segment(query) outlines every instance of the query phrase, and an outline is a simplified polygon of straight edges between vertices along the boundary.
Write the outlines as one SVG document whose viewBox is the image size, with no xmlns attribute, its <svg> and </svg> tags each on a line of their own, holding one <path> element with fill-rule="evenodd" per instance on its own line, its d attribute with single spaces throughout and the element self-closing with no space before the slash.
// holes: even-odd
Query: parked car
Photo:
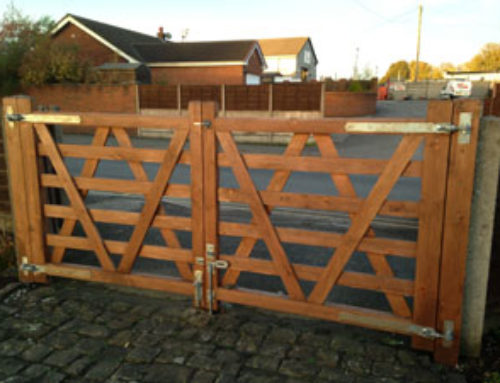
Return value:
<svg viewBox="0 0 500 383">
<path fill-rule="evenodd" d="M 449 81 L 444 88 L 440 92 L 442 98 L 446 98 L 467 97 L 471 97 L 472 85 L 471 81 L 463 79 L 454 79 Z"/>
</svg>

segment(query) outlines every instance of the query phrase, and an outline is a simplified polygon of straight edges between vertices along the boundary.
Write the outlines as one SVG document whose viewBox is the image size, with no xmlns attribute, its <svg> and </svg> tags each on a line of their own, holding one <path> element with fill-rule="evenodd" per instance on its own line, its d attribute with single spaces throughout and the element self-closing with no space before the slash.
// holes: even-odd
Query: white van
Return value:
<svg viewBox="0 0 500 383">
<path fill-rule="evenodd" d="M 464 79 L 452 79 L 454 80 L 449 80 L 445 87 L 441 91 L 441 97 L 444 98 L 469 97 L 471 97 L 472 85 L 471 81 L 468 81 Z"/>
</svg>

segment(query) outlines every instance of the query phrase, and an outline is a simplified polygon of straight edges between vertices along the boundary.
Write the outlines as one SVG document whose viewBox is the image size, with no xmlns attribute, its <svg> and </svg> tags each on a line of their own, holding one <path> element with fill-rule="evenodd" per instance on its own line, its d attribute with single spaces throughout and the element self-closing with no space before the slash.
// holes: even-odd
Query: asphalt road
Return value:
<svg viewBox="0 0 500 383">
<path fill-rule="evenodd" d="M 350 223 L 349 217 L 342 213 L 279 208 L 273 211 L 271 218 L 275 226 L 282 226 L 341 233 L 346 231 Z M 337 149 L 342 157 L 389 159 L 400 141 L 400 136 L 351 135 L 346 137 L 335 137 Z M 285 191 L 326 195 L 337 195 L 337 191 L 327 174 L 299 172 L 294 172 L 286 186 Z M 381 293 L 335 286 L 328 300 L 371 308 L 388 309 L 387 301 Z M 143 196 L 92 192 L 86 198 L 87 207 L 93 208 L 140 211 L 143 204 Z M 417 240 L 416 220 L 377 217 L 373 225 L 377 236 L 406 240 Z M 333 249 L 287 244 L 283 245 L 291 262 L 322 266 L 326 264 L 333 253 Z M 405 116 L 418 117 L 426 114 L 426 102 L 388 102 L 379 103 L 376 116 Z M 286 293 L 278 277 L 242 273 L 237 285 L 244 287 Z M 400 179 L 389 196 L 389 200 L 419 200 L 420 179 L 404 177 Z M 95 177 L 122 179 L 133 179 L 133 175 L 125 161 L 101 161 Z M 222 204 L 220 210 L 221 220 L 236 222 L 250 222 L 251 214 L 246 206 L 234 204 Z M 177 276 L 175 266 L 169 262 L 141 259 L 135 266 L 134 270 Z M 105 239 L 125 240 L 131 236 L 132 226 L 98 224 L 99 230 Z M 394 256 L 387 257 L 398 278 L 413 278 L 415 265 L 413 260 Z M 189 200 L 166 198 L 162 201 L 169 215 L 190 216 Z M 351 175 L 350 178 L 359 196 L 366 197 L 376 181 L 377 176 Z M 362 253 L 355 253 L 346 268 L 352 271 L 373 272 L 366 256 Z M 281 146 L 262 145 L 238 145 L 242 152 L 281 153 L 285 148 Z M 258 189 L 265 189 L 274 172 L 266 170 L 252 170 L 251 175 Z M 135 138 L 132 144 L 137 147 L 162 148 L 168 146 L 168 140 Z M 222 187 L 239 188 L 230 168 L 222 168 L 218 179 Z M 189 184 L 189 166 L 178 165 L 171 179 L 172 183 Z M 220 249 L 222 254 L 233 254 L 239 243 L 239 238 L 221 237 Z M 65 260 L 80 263 L 93 263 L 95 257 L 89 253 L 71 251 Z M 158 230 L 150 228 L 145 244 L 165 245 Z M 65 135 L 64 143 L 85 144 L 90 142 L 91 137 L 83 135 Z M 71 174 L 79 175 L 84 160 L 70 158 L 66 161 Z M 259 241 L 252 253 L 252 257 L 270 259 L 265 244 Z M 183 248 L 191 248 L 190 232 L 177 232 Z M 158 168 L 157 164 L 143 164 L 149 178 L 153 180 Z M 318 154 L 315 147 L 307 146 L 303 155 L 313 156 Z M 301 282 L 306 293 L 312 289 L 312 283 Z M 414 158 L 421 159 L 421 147 Z M 77 227 L 75 234 L 82 235 L 81 227 Z M 107 145 L 117 145 L 112 138 Z"/>
</svg>

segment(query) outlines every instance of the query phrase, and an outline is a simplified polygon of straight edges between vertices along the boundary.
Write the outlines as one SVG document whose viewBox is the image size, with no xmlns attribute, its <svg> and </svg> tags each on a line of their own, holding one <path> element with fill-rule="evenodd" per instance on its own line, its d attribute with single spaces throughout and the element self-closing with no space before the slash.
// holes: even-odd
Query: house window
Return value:
<svg viewBox="0 0 500 383">
<path fill-rule="evenodd" d="M 304 62 L 307 64 L 311 64 L 311 52 L 308 50 L 307 49 L 304 53 Z"/>
</svg>

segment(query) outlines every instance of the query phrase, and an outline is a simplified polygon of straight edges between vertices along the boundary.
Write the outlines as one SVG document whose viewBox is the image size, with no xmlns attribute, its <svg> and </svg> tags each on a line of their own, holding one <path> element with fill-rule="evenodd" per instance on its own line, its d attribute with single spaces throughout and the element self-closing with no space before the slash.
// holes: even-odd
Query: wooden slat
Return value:
<svg viewBox="0 0 500 383">
<path fill-rule="evenodd" d="M 163 246 L 143 245 L 139 253 L 141 257 L 166 261 L 183 262 L 191 262 L 191 250 L 185 249 L 168 248 Z M 61 247 L 65 247 L 80 250 L 93 250 L 91 241 L 86 238 L 81 237 L 56 235 L 48 234 L 46 238 L 48 246 L 52 246 L 56 248 Z M 123 255 L 127 248 L 128 242 L 109 240 L 104 241 L 110 253 Z"/>
<path fill-rule="evenodd" d="M 108 272 L 100 270 L 94 267 L 68 264 L 47 264 L 45 267 L 45 273 L 53 276 L 62 277 L 94 282 L 117 284 L 131 287 L 157 290 L 186 295 L 190 295 L 192 290 L 191 283 L 172 277 L 168 278 L 155 275 L 142 273 L 130 274 L 121 274 L 114 272 Z"/>
<path fill-rule="evenodd" d="M 91 241 L 94 246 L 94 250 L 104 270 L 112 272 L 115 268 L 112 262 L 100 236 L 89 214 L 81 196 L 57 149 L 47 128 L 46 125 L 36 124 L 35 129 L 40 139 L 49 149 L 49 157 L 55 170 L 61 181 L 72 206 L 77 213 L 78 219 L 82 225 L 84 231 Z"/>
<path fill-rule="evenodd" d="M 213 245 L 214 249 L 214 259 L 209 259 L 206 253 L 206 262 L 214 261 L 218 258 L 219 250 L 219 215 L 218 217 L 219 208 L 217 192 L 218 190 L 218 175 L 217 152 L 218 147 L 214 127 L 205 127 L 202 132 L 203 148 L 203 172 L 204 226 L 205 246 Z M 202 121 L 214 121 L 216 114 L 216 106 L 215 102 L 202 102 Z M 219 279 L 219 269 L 213 268 L 210 285 L 215 292 Z M 218 311 L 219 305 L 217 299 L 212 299 L 211 311 Z M 207 274 L 207 281 L 211 276 Z"/>
<path fill-rule="evenodd" d="M 413 318 L 416 324 L 435 328 L 436 320 L 438 290 L 439 284 L 439 272 L 441 256 L 444 211 L 450 137 L 439 135 L 425 137 L 424 158 L 421 191 L 421 206 L 419 214 L 419 227 L 417 245 L 417 259 L 415 277 L 415 281 L 417 288 L 414 301 L 414 313 Z M 453 108 L 452 101 L 429 101 L 427 116 L 429 121 L 451 123 Z M 434 350 L 434 341 L 415 336 L 411 339 L 413 347 L 430 351 Z"/>
<path fill-rule="evenodd" d="M 36 149 L 36 137 L 31 124 L 20 124 L 20 135 L 22 146 L 24 165 L 24 173 L 28 207 L 29 230 L 31 246 L 31 257 L 29 261 L 36 264 L 44 264 L 46 261 L 45 256 L 44 229 L 44 222 L 42 212 L 42 207 L 39 180 L 39 160 Z M 47 279 L 45 275 L 38 275 L 34 274 L 34 282 L 46 283 Z"/>
<path fill-rule="evenodd" d="M 425 122 L 425 119 L 419 118 L 379 118 L 375 119 L 371 118 L 333 118 L 311 119 L 288 119 L 266 118 L 217 118 L 217 131 L 231 132 L 235 131 L 254 132 L 290 132 L 294 133 L 321 134 L 346 133 L 344 127 L 347 122 Z"/>
<path fill-rule="evenodd" d="M 117 271 L 124 273 L 128 273 L 132 270 L 133 265 L 143 243 L 144 238 L 152 222 L 161 201 L 161 198 L 165 192 L 167 185 L 187 138 L 188 130 L 178 130 L 175 134 L 170 143 L 169 149 L 165 153 L 163 162 L 158 171 L 152 186 L 145 198 L 145 202 L 139 220 L 131 236 L 127 249 L 122 258 Z"/>
<path fill-rule="evenodd" d="M 31 258 L 31 242 L 29 236 L 29 222 L 27 196 L 24 173 L 24 160 L 20 132 L 20 123 L 10 123 L 6 120 L 5 116 L 9 108 L 12 108 L 12 113 L 29 113 L 31 110 L 31 102 L 29 98 L 25 97 L 12 97 L 3 99 L 3 137 L 5 137 L 5 146 L 8 158 L 7 165 L 9 176 L 10 197 L 12 202 L 11 207 L 14 218 L 14 229 L 17 263 L 21 264 L 24 257 L 29 261 Z M 31 274 L 20 272 L 19 279 L 24 282 L 33 282 L 35 277 Z"/>
<path fill-rule="evenodd" d="M 342 174 L 380 174 L 387 164 L 387 160 L 375 159 L 345 158 L 325 159 L 317 157 L 311 157 L 289 156 L 285 159 L 283 155 L 263 154 L 241 154 L 248 167 L 262 169 L 300 171 L 322 172 Z M 156 149 L 110 147 L 96 147 L 84 145 L 59 144 L 62 156 L 90 159 L 99 159 L 133 161 L 156 163 L 161 162 L 163 151 Z M 408 177 L 421 177 L 421 161 L 412 161 L 403 174 Z M 231 167 L 231 162 L 225 153 L 218 153 L 217 160 L 220 167 Z M 182 154 L 179 163 L 186 164 L 191 164 L 191 151 Z M 47 155 L 47 150 L 43 144 L 39 146 L 40 155 Z"/>
<path fill-rule="evenodd" d="M 127 162 L 136 180 L 141 181 L 148 181 L 148 177 L 142 165 L 141 160 Z M 132 147 L 132 143 L 128 134 L 123 128 L 113 128 L 113 132 L 120 146 L 128 149 Z M 181 248 L 181 245 L 175 233 L 169 229 L 162 229 L 160 233 L 166 244 L 173 248 Z M 185 262 L 177 262 L 176 266 L 182 278 L 188 280 L 192 280 L 192 273 L 189 265 Z M 166 215 L 166 211 L 161 203 L 158 210 L 158 215 Z"/>
<path fill-rule="evenodd" d="M 437 324 L 438 331 L 443 331 L 445 319 L 454 323 L 454 339 L 452 344 L 444 344 L 442 340 L 437 342 L 434 355 L 437 362 L 453 365 L 457 364 L 460 347 L 460 342 L 462 322 L 462 308 L 468 239 L 470 212 L 473 189 L 476 153 L 478 139 L 479 123 L 482 106 L 480 100 L 469 100 L 465 99 L 454 102 L 454 124 L 459 125 L 460 112 L 473 112 L 472 118 L 470 144 L 460 144 L 458 140 L 459 133 L 454 133 L 451 140 L 450 158 L 448 174 L 444 226 L 444 233 L 440 274 L 439 297 Z"/>
<path fill-rule="evenodd" d="M 280 207 L 289 207 L 303 209 L 316 210 L 337 211 L 351 213 L 356 213 L 362 205 L 363 199 L 355 197 L 333 196 L 329 196 L 317 194 L 312 194 L 285 192 L 271 191 L 266 190 L 259 192 L 265 205 L 269 208 Z M 385 201 L 381 209 L 380 214 L 390 216 L 412 218 L 417 218 L 419 203 L 406 201 Z M 245 193 L 239 189 L 219 188 L 219 201 L 241 203 L 245 203 Z"/>
<path fill-rule="evenodd" d="M 95 132 L 90 147 L 101 147 L 105 145 L 109 136 L 110 129 L 107 127 L 99 127 Z M 80 175 L 83 177 L 93 177 L 97 169 L 99 163 L 99 159 L 87 159 L 82 168 Z M 63 222 L 59 231 L 60 235 L 70 235 L 73 231 L 77 221 L 75 216 L 75 219 L 68 219 Z M 64 257 L 65 249 L 62 247 L 53 250 L 51 257 L 51 261 L 54 263 L 60 263 Z M 83 199 L 87 196 L 89 190 L 82 190 L 81 194 Z M 50 152 L 50 146 L 44 145 L 47 156 Z"/>
<path fill-rule="evenodd" d="M 338 304 L 324 305 L 312 305 L 306 302 L 295 301 L 283 298 L 273 294 L 268 294 L 260 292 L 248 290 L 219 288 L 218 292 L 218 296 L 220 300 L 233 303 L 257 307 L 282 312 L 300 315 L 348 324 L 359 325 L 372 329 L 392 332 L 406 335 L 410 335 L 412 330 L 412 322 L 407 319 L 399 318 L 393 315 L 383 312 L 375 310 L 351 307 L 351 306 Z"/>
<path fill-rule="evenodd" d="M 243 158 L 248 168 L 286 170 L 308 172 L 323 172 L 333 174 L 380 174 L 388 164 L 388 160 L 372 159 L 350 158 L 328 158 L 296 156 L 289 156 L 266 154 L 244 154 Z M 421 161 L 411 161 L 409 165 L 404 171 L 403 176 L 408 177 L 420 177 L 421 173 Z M 219 160 L 219 167 L 232 166 L 231 159 L 226 157 Z"/>
<path fill-rule="evenodd" d="M 91 190 L 113 192 L 120 193 L 139 194 L 143 195 L 148 193 L 152 186 L 153 182 L 144 182 L 127 180 L 81 177 L 74 177 L 74 182 L 79 190 Z M 191 194 L 189 185 L 175 184 L 169 184 L 164 194 L 165 196 L 179 198 L 189 198 Z M 59 177 L 49 174 L 41 174 L 41 185 L 45 187 L 61 188 L 64 184 L 57 178 Z"/>
<path fill-rule="evenodd" d="M 32 113 L 31 115 L 35 117 L 42 123 L 44 115 L 49 124 L 51 116 L 58 116 L 79 117 L 81 122 L 73 122 L 59 123 L 62 125 L 81 126 L 86 128 L 92 128 L 98 126 L 116 126 L 135 129 L 138 127 L 157 129 L 171 129 L 180 130 L 188 128 L 188 120 L 186 117 L 170 116 L 156 116 L 135 114 L 119 113 L 56 113 L 52 112 L 48 113 Z"/>
<path fill-rule="evenodd" d="M 341 241 L 342 235 L 336 233 L 286 228 L 277 228 L 278 236 L 282 242 L 333 248 L 337 247 Z M 412 258 L 416 256 L 416 242 L 389 239 L 373 238 L 364 238 L 360 244 L 358 250 L 382 254 L 389 254 Z M 139 213 L 116 210 L 90 209 L 89 213 L 95 222 L 99 222 L 126 225 L 136 225 L 139 218 Z M 221 221 L 219 230 L 220 235 L 260 239 L 261 235 L 256 224 L 243 224 Z M 191 231 L 191 218 L 184 217 L 162 216 L 157 215 L 150 226 L 160 228 L 166 228 L 174 230 Z M 65 218 L 76 219 L 76 214 L 71 207 L 55 205 L 44 205 L 44 216 L 52 218 Z"/>
<path fill-rule="evenodd" d="M 340 277 L 337 284 L 353 288 L 373 290 L 382 292 L 407 296 L 413 296 L 414 292 L 414 285 L 413 281 L 384 276 L 378 276 L 365 273 L 355 272 L 344 272 Z M 230 265 L 231 269 L 235 270 L 267 275 L 279 275 L 273 262 L 266 260 L 223 255 L 221 259 L 228 261 Z M 321 276 L 322 267 L 297 264 L 291 264 L 296 273 L 301 280 L 318 281 Z"/>
<path fill-rule="evenodd" d="M 279 269 L 281 279 L 290 297 L 295 300 L 306 300 L 297 278 L 292 268 L 273 225 L 256 188 L 240 155 L 237 147 L 230 133 L 226 132 L 221 132 L 216 135 L 223 149 L 232 160 L 234 174 L 239 183 L 241 188 L 246 190 L 248 194 L 248 203 L 255 219 L 259 222 L 259 226 L 264 240 L 274 261 Z"/>
<path fill-rule="evenodd" d="M 292 172 L 284 170 L 279 170 L 274 173 L 268 185 L 267 190 L 272 193 L 281 191 L 285 186 Z M 307 142 L 309 135 L 307 134 L 295 134 L 292 138 L 285 151 L 284 156 L 300 155 Z M 242 237 L 247 237 L 242 239 L 236 251 L 235 256 L 244 258 L 249 257 L 256 243 L 257 238 L 249 238 L 248 235 L 243 234 Z M 230 268 L 225 273 L 222 283 L 224 285 L 235 285 L 240 273 L 237 271 Z M 245 194 L 239 189 L 235 189 L 237 194 L 242 198 L 241 202 L 246 202 Z M 226 189 L 220 189 L 219 191 L 221 200 L 225 200 L 223 195 Z M 267 211 L 271 212 L 273 206 L 266 206 Z M 255 224 L 255 219 L 251 222 Z"/>
<path fill-rule="evenodd" d="M 189 144 L 192 155 L 191 172 L 191 201 L 192 241 L 193 257 L 205 260 L 204 208 L 204 200 L 203 195 L 204 187 L 203 164 L 203 140 L 201 122 L 202 124 L 202 109 L 201 102 L 195 101 L 188 104 L 190 129 Z M 202 273 L 203 279 L 203 291 L 206 291 L 206 268 L 202 265 L 195 263 L 193 267 L 194 273 Z M 201 307 L 207 308 L 206 294 L 201 295 L 199 303 Z"/>
<path fill-rule="evenodd" d="M 386 258 L 367 251 L 367 257 L 377 276 L 394 277 L 393 271 Z M 386 293 L 386 298 L 395 314 L 402 317 L 411 317 L 411 311 L 404 297 L 393 293 Z M 348 175 L 336 174 L 332 173 L 331 176 L 332 181 L 339 191 L 340 195 L 355 198 L 357 194 Z M 331 137 L 323 135 L 313 135 L 316 141 L 322 157 L 335 159 L 339 157 L 338 153 Z M 375 231 L 369 226 L 367 233 L 367 237 L 375 237 Z M 350 214 L 351 220 L 355 218 L 355 214 Z"/>
<path fill-rule="evenodd" d="M 325 301 L 331 289 L 336 282 L 355 249 L 356 249 L 385 200 L 407 165 L 421 142 L 421 137 L 405 136 L 401 142 L 387 166 L 372 189 L 362 208 L 353 220 L 348 231 L 344 236 L 342 242 L 336 249 L 328 264 L 324 269 L 322 277 L 315 286 L 308 299 L 311 303 L 321 304 Z"/>
</svg>

